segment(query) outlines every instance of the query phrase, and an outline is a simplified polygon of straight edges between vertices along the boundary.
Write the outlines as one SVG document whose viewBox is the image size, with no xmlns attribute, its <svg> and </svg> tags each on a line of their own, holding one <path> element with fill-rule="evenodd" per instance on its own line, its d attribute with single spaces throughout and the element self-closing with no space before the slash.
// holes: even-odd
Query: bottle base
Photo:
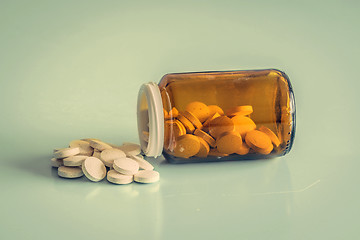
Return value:
<svg viewBox="0 0 360 240">
<path fill-rule="evenodd" d="M 232 154 L 227 156 L 208 156 L 205 158 L 196 157 L 184 158 L 178 157 L 171 155 L 164 151 L 163 150 L 163 155 L 168 162 L 174 164 L 198 163 L 207 162 L 211 162 L 232 161 L 242 161 L 251 160 L 270 159 L 275 158 L 280 156 L 276 154 L 265 155 L 263 154 L 253 153 L 245 155 Z"/>
</svg>

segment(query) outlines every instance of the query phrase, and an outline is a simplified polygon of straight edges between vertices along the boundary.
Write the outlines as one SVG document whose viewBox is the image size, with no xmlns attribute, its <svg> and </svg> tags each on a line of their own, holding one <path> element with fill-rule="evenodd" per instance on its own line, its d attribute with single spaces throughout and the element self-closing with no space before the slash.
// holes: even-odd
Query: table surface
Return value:
<svg viewBox="0 0 360 240">
<path fill-rule="evenodd" d="M 0 100 L 1 107 L 0 130 L 1 161 L 0 174 L 1 201 L 0 210 L 0 239 L 103 239 L 117 237 L 127 239 L 354 239 L 359 235 L 360 166 L 359 155 L 359 90 L 360 18 L 358 1 L 307 1 L 301 2 L 275 1 L 182 1 L 2 1 L 0 5 Z M 271 160 L 246 161 L 175 165 L 166 163 L 163 158 L 149 160 L 161 174 L 161 182 L 154 184 L 111 185 L 105 180 L 99 183 L 90 182 L 85 177 L 75 180 L 60 179 L 49 164 L 53 148 L 66 146 L 70 140 L 91 137 L 118 144 L 124 141 L 137 142 L 136 109 L 137 92 L 142 83 L 153 81 L 158 82 L 163 75 L 170 72 L 259 69 L 278 68 L 287 73 L 293 84 L 297 107 L 297 133 L 292 151 L 284 157 Z"/>
</svg>

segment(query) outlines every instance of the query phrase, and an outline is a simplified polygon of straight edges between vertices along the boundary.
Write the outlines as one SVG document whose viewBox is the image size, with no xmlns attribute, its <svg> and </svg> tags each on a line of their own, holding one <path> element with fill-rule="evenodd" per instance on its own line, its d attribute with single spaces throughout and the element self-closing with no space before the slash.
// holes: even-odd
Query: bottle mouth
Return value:
<svg viewBox="0 0 360 240">
<path fill-rule="evenodd" d="M 142 150 L 146 156 L 151 157 L 157 157 L 162 154 L 164 139 L 164 123 L 163 106 L 160 91 L 158 86 L 155 82 L 151 82 L 142 85 L 139 91 L 138 95 L 137 112 L 137 116 L 138 130 L 140 143 Z"/>
</svg>

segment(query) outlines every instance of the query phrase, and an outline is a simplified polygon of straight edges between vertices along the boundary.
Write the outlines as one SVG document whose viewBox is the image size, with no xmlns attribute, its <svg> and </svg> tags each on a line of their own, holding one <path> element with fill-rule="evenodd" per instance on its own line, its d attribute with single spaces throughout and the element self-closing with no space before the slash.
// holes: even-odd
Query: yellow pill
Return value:
<svg viewBox="0 0 360 240">
<path fill-rule="evenodd" d="M 187 133 L 193 133 L 195 129 L 194 125 L 185 117 L 181 114 L 179 112 L 178 119 L 181 122 L 185 128 Z"/>
<path fill-rule="evenodd" d="M 170 109 L 169 113 L 168 111 L 168 116 L 172 119 L 176 118 L 177 117 L 178 117 L 179 112 L 178 111 L 174 106 L 171 111 Z"/>
<path fill-rule="evenodd" d="M 232 132 L 226 132 L 220 135 L 218 139 L 216 141 L 216 146 L 218 150 L 220 153 L 231 154 L 235 153 L 240 148 L 241 148 L 242 143 L 242 139 L 239 133 L 238 133 L 234 131 Z"/>
<path fill-rule="evenodd" d="M 233 121 L 235 127 L 235 131 L 236 131 L 244 138 L 247 132 L 254 130 L 256 128 L 256 124 L 248 117 L 243 116 L 239 115 L 237 115 L 234 117 L 230 119 Z"/>
<path fill-rule="evenodd" d="M 226 116 L 220 116 L 210 121 L 209 126 L 209 132 L 212 136 L 216 138 L 220 135 L 225 132 L 230 132 L 234 130 L 234 123 L 231 119 Z"/>
<path fill-rule="evenodd" d="M 177 138 L 176 141 L 175 147 L 173 152 L 175 156 L 179 157 L 188 158 L 198 153 L 200 149 L 200 142 L 197 136 L 195 136 L 190 134 L 186 134 Z"/>
<path fill-rule="evenodd" d="M 216 113 L 218 113 L 220 115 L 224 115 L 224 111 L 219 106 L 215 105 L 208 105 L 209 112 L 209 116 L 211 116 L 215 114 Z"/>
<path fill-rule="evenodd" d="M 205 132 L 199 129 L 197 129 L 194 131 L 194 135 L 195 135 L 205 140 L 211 147 L 215 147 L 216 146 L 216 142 L 214 138 Z"/>
<path fill-rule="evenodd" d="M 195 156 L 204 158 L 207 157 L 208 154 L 210 150 L 210 148 L 207 142 L 203 139 L 199 137 L 198 138 L 200 142 L 200 149 L 199 151 Z"/>
<path fill-rule="evenodd" d="M 264 133 L 260 131 L 256 130 L 251 130 L 253 131 L 248 132 L 245 137 L 245 141 L 248 146 L 257 151 L 265 151 L 269 149 L 272 144 L 271 139 Z"/>
<path fill-rule="evenodd" d="M 250 150 L 249 146 L 245 143 L 243 142 L 240 148 L 238 149 L 237 150 L 235 153 L 240 155 L 244 155 L 248 154 Z"/>
<path fill-rule="evenodd" d="M 243 116 L 251 114 L 253 111 L 253 107 L 250 105 L 242 105 L 244 106 L 239 106 L 229 109 L 226 111 L 226 115 L 231 117 L 237 115 L 241 115 Z"/>
<path fill-rule="evenodd" d="M 263 126 L 262 125 L 259 129 L 259 131 L 263 132 L 268 135 L 274 145 L 277 147 L 280 145 L 280 141 L 278 137 L 277 137 L 275 133 L 268 128 Z"/>
<path fill-rule="evenodd" d="M 203 122 L 208 118 L 210 114 L 208 106 L 205 104 L 204 103 L 195 101 L 190 103 L 186 106 L 186 110 L 192 113 L 202 122 Z"/>
<path fill-rule="evenodd" d="M 197 129 L 201 129 L 203 126 L 199 119 L 192 113 L 188 111 L 184 111 L 186 112 L 183 112 L 183 116 L 187 118 Z"/>
</svg>

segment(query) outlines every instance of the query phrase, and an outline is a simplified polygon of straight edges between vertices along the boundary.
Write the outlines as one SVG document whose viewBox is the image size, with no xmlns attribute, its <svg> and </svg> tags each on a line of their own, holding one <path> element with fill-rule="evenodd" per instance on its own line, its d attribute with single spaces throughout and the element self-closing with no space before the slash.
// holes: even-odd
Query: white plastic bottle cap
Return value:
<svg viewBox="0 0 360 240">
<path fill-rule="evenodd" d="M 158 86 L 155 82 L 151 82 L 142 85 L 139 91 L 138 98 L 137 112 L 138 126 L 139 138 L 141 147 L 146 156 L 153 157 L 157 157 L 162 154 L 164 138 L 164 123 L 163 106 L 160 91 Z M 145 132 L 149 132 L 149 138 L 147 143 L 142 135 Z"/>
</svg>

